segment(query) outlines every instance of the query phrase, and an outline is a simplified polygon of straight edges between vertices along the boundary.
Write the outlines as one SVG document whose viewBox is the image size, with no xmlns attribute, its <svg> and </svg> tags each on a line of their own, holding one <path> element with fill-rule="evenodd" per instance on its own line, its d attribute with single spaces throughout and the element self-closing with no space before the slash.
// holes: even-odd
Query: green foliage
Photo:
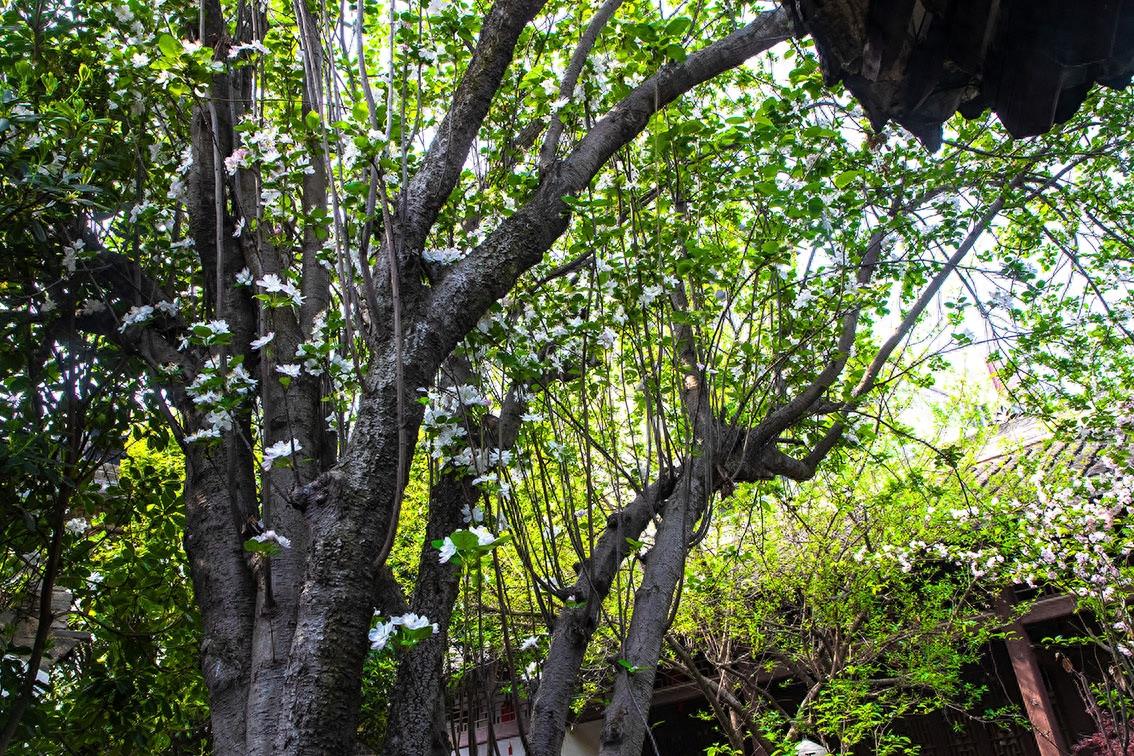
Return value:
<svg viewBox="0 0 1134 756">
<path fill-rule="evenodd" d="M 57 584 L 69 591 L 76 609 L 68 624 L 71 628 L 91 635 L 51 669 L 50 685 L 40 693 L 22 723 L 26 733 L 21 752 L 208 753 L 208 709 L 198 659 L 201 631 L 181 542 L 184 526 L 180 454 L 134 441 L 117 470 L 115 481 L 91 492 L 84 510 L 89 519 L 81 533 L 74 527 L 63 556 L 64 567 Z"/>
<path fill-rule="evenodd" d="M 838 745 L 845 752 L 861 746 L 877 753 L 908 753 L 909 741 L 890 730 L 900 717 L 942 710 L 978 711 L 985 690 L 965 680 L 966 668 L 978 662 L 997 629 L 986 618 L 990 603 L 988 590 L 967 571 L 938 560 L 903 556 L 912 544 L 933 544 L 945 534 L 928 514 L 959 494 L 934 474 L 924 475 L 927 460 L 916 461 L 907 476 L 883 472 L 907 454 L 898 444 L 876 442 L 838 459 L 815 480 L 791 492 L 771 484 L 740 497 L 763 505 L 757 523 L 741 508 L 721 514 L 709 548 L 698 554 L 686 570 L 686 591 L 676 629 L 720 669 L 742 697 L 751 702 L 764 737 L 790 751 L 803 733 Z M 795 702 L 785 710 L 767 705 L 768 695 Z M 859 473 L 867 464 L 875 471 L 867 477 Z M 751 670 L 746 677 L 737 677 L 737 668 Z M 800 686 L 788 698 L 787 685 Z"/>
</svg>

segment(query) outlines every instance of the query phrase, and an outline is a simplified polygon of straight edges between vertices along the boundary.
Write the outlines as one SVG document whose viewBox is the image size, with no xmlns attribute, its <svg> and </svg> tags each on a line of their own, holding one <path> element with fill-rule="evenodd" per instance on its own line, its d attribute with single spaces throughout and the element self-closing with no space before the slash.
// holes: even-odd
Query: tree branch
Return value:
<svg viewBox="0 0 1134 756">
<path fill-rule="evenodd" d="M 486 19 L 470 63 L 454 95 L 453 103 L 436 130 L 436 134 L 425 156 L 421 167 L 411 180 L 406 190 L 401 216 L 402 252 L 415 253 L 419 251 L 441 208 L 457 183 L 471 145 L 487 113 L 504 75 L 513 58 L 515 46 L 522 31 L 541 9 L 547 0 L 497 0 Z"/>
<path fill-rule="evenodd" d="M 602 29 L 625 0 L 606 0 L 589 23 L 573 53 L 560 87 L 559 94 L 561 98 L 571 98 L 586 60 Z M 541 174 L 550 168 L 554 160 L 563 129 L 562 121 L 557 113 L 553 113 L 548 130 L 540 150 L 538 165 Z"/>
</svg>

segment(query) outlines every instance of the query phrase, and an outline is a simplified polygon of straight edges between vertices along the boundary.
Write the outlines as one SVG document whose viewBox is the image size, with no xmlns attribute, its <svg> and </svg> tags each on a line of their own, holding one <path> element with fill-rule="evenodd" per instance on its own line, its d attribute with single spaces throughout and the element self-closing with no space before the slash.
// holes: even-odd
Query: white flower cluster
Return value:
<svg viewBox="0 0 1134 756">
<path fill-rule="evenodd" d="M 477 406 L 490 407 L 490 402 L 475 386 L 463 385 L 454 388 L 438 389 L 418 389 L 426 395 L 427 402 L 422 426 L 426 433 L 430 456 L 445 465 L 456 456 L 461 456 L 465 467 L 472 463 L 473 454 L 464 441 L 467 433 L 460 420 L 465 411 Z"/>
<path fill-rule="evenodd" d="M 152 316 L 154 312 L 154 307 L 147 305 L 138 305 L 131 308 L 123 318 L 119 326 L 119 332 L 124 332 L 132 326 L 142 324 L 148 321 Z"/>
<path fill-rule="evenodd" d="M 240 128 L 245 133 L 244 144 L 226 159 L 226 169 L 234 172 L 239 167 L 259 166 L 261 183 L 261 203 L 266 221 L 287 210 L 285 199 L 302 175 L 314 173 L 306 150 L 294 149 L 295 139 L 290 135 L 282 132 L 275 125 L 258 123 L 258 116 L 250 115 Z M 263 54 L 264 50 L 254 43 L 236 46 L 237 56 L 246 51 L 252 51 Z"/>
<path fill-rule="evenodd" d="M 469 528 L 469 532 L 477 537 L 477 542 L 479 546 L 488 546 L 495 542 L 497 538 L 486 526 L 477 526 Z M 457 555 L 458 550 L 451 536 L 446 536 L 439 550 L 439 563 L 448 563 L 453 557 Z"/>
<path fill-rule="evenodd" d="M 176 202 L 186 202 L 188 199 L 188 185 L 187 181 L 189 173 L 194 163 L 193 159 L 191 146 L 187 146 L 183 151 L 181 157 L 181 161 L 177 168 L 169 189 L 167 194 L 167 198 Z M 168 73 L 164 71 L 161 73 Z"/>
<path fill-rule="evenodd" d="M 199 321 L 190 325 L 188 335 L 182 338 L 179 344 L 179 350 L 184 351 L 191 344 L 206 346 L 212 346 L 226 343 L 232 338 L 228 323 L 224 320 L 213 320 L 211 321 Z"/>
<path fill-rule="evenodd" d="M 221 368 L 216 356 L 210 358 L 185 390 L 194 405 L 205 413 L 203 427 L 185 438 L 186 442 L 191 443 L 219 439 L 224 431 L 231 429 L 232 421 L 229 412 L 235 405 L 240 403 L 255 389 L 256 381 L 239 361 L 229 362 L 226 373 Z"/>
<path fill-rule="evenodd" d="M 274 530 L 269 529 L 257 535 L 253 536 L 252 540 L 262 543 L 271 542 L 278 544 L 282 548 L 287 549 L 291 547 L 291 543 L 290 539 L 278 533 Z"/>
<path fill-rule="evenodd" d="M 76 271 L 77 261 L 86 244 L 82 239 L 78 239 L 64 247 L 64 255 L 62 263 L 65 270 L 68 274 L 72 274 Z"/>
<path fill-rule="evenodd" d="M 378 651 L 383 650 L 396 633 L 399 627 L 412 631 L 431 627 L 434 635 L 439 634 L 439 627 L 436 622 L 432 622 L 425 616 L 410 612 L 399 616 L 392 616 L 387 622 L 381 622 L 369 631 L 368 636 L 371 650 Z M 379 616 L 379 612 L 375 612 L 375 616 Z"/>
<path fill-rule="evenodd" d="M 278 294 L 282 295 L 297 307 L 302 305 L 303 297 L 297 286 L 289 280 L 281 279 L 277 274 L 267 274 L 255 283 L 263 289 L 265 293 L 269 295 Z"/>
<path fill-rule="evenodd" d="M 262 55 L 267 55 L 269 52 L 266 46 L 259 40 L 250 41 L 252 42 L 235 45 L 229 48 L 228 59 L 234 59 L 240 56 L 244 52 L 249 51 L 256 52 Z"/>
<path fill-rule="evenodd" d="M 442 248 L 440 249 L 425 249 L 422 253 L 422 257 L 425 262 L 441 265 L 450 265 L 462 259 L 465 255 L 461 251 L 454 248 Z"/>
<path fill-rule="evenodd" d="M 261 466 L 264 471 L 270 470 L 277 461 L 281 459 L 285 459 L 298 452 L 303 449 L 300 442 L 293 438 L 287 441 L 280 441 L 264 448 L 263 458 Z"/>
<path fill-rule="evenodd" d="M 172 317 L 178 314 L 178 305 L 176 301 L 162 301 L 153 306 L 149 305 L 137 305 L 132 307 L 123 318 L 119 326 L 119 332 L 124 332 L 130 327 L 148 322 L 156 313 L 160 312 Z"/>
</svg>

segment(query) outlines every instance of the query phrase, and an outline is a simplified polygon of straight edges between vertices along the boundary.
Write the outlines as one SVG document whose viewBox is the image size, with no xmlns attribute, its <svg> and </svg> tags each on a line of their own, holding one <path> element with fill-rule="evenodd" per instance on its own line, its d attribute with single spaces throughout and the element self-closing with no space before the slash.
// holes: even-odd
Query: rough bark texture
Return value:
<svg viewBox="0 0 1134 756">
<path fill-rule="evenodd" d="M 261 575 L 259 599 L 252 643 L 253 667 L 247 714 L 249 753 L 270 753 L 279 706 L 283 678 L 294 630 L 303 568 L 309 537 L 307 521 L 292 501 L 294 490 L 316 479 L 334 457 L 334 443 L 325 426 L 323 402 L 324 379 L 306 370 L 285 388 L 273 366 L 280 362 L 303 361 L 296 356 L 299 345 L 313 336 L 316 320 L 329 304 L 330 276 L 316 258 L 322 245 L 313 227 L 305 223 L 302 236 L 303 300 L 298 319 L 291 308 L 277 308 L 264 312 L 265 330 L 276 334 L 267 351 L 277 359 L 266 362 L 261 372 L 264 445 L 295 439 L 301 451 L 290 459 L 290 466 L 276 466 L 264 475 L 265 489 L 263 495 L 265 527 L 289 538 L 292 546 L 266 563 Z M 327 177 L 322 148 L 312 139 L 307 143 L 313 172 L 304 176 L 301 201 L 305 219 L 314 209 L 326 207 Z M 277 250 L 262 245 L 259 253 L 266 273 L 280 273 L 282 266 Z M 311 107 L 305 96 L 305 110 Z"/>
<path fill-rule="evenodd" d="M 209 691 L 214 749 L 219 753 L 242 753 L 246 746 L 245 717 L 251 661 L 251 639 L 257 593 L 241 537 L 244 522 L 258 513 L 249 417 L 247 411 L 237 413 L 231 429 L 225 432 L 219 444 L 209 448 L 191 447 L 187 454 L 186 491 L 187 520 L 186 549 L 189 556 L 194 588 L 203 619 L 202 668 Z M 194 113 L 192 129 L 193 164 L 189 178 L 189 228 L 203 266 L 206 294 L 218 316 L 228 322 L 235 344 L 246 346 L 256 333 L 255 311 L 247 292 L 232 285 L 236 274 L 243 266 L 243 258 L 232 236 L 231 217 L 223 212 L 225 197 L 217 197 L 215 151 L 224 156 L 232 151 L 232 132 L 229 108 L 217 108 L 212 114 L 203 106 Z M 225 31 L 218 2 L 203 2 L 205 42 L 219 45 Z M 226 77 L 213 76 L 209 94 L 215 102 L 227 102 L 231 93 Z M 222 208 L 222 228 L 217 228 L 217 204 Z M 200 423 L 200 418 L 191 413 L 189 424 Z"/>
<path fill-rule="evenodd" d="M 240 521 L 255 514 L 255 497 L 238 496 L 229 490 L 224 458 L 216 459 L 224 450 L 215 447 L 211 450 L 191 450 L 187 458 L 186 483 L 187 531 L 185 544 L 189 559 L 194 587 L 203 622 L 201 664 L 209 694 L 212 738 L 215 752 L 221 754 L 243 753 L 245 746 L 245 714 L 250 666 L 250 643 L 255 604 L 255 587 L 240 537 Z"/>
<path fill-rule="evenodd" d="M 305 555 L 305 567 L 294 635 L 289 654 L 275 744 L 276 753 L 325 753 L 349 749 L 357 717 L 362 664 L 367 650 L 367 635 L 373 611 L 371 600 L 378 566 L 375 559 L 384 542 L 395 493 L 398 452 L 397 377 L 393 354 L 388 354 L 371 373 L 350 447 L 339 464 L 306 489 L 303 499 L 312 539 Z M 414 414 L 406 419 L 413 438 L 421 419 L 421 408 L 410 396 L 406 404 Z M 408 365 L 406 385 L 418 386 L 437 368 L 424 375 Z"/>
</svg>

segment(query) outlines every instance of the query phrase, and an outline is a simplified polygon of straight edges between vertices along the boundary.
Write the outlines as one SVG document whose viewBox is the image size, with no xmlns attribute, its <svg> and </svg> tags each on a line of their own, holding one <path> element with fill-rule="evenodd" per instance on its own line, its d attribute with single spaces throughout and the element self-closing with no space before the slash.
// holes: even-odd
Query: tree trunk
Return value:
<svg viewBox="0 0 1134 756">
<path fill-rule="evenodd" d="M 578 601 L 586 603 L 573 609 L 564 605 L 557 618 L 547 659 L 543 666 L 540 683 L 534 701 L 529 740 L 534 756 L 557 756 L 561 751 L 569 712 L 587 647 L 598 625 L 602 604 L 609 592 L 616 574 L 632 548 L 627 539 L 638 539 L 674 487 L 674 479 L 667 477 L 649 486 L 622 510 L 611 515 L 607 525 L 572 590 Z"/>
<path fill-rule="evenodd" d="M 304 489 L 297 498 L 311 528 L 297 618 L 288 660 L 274 749 L 279 754 L 347 752 L 352 744 L 357 718 L 362 667 L 368 648 L 367 634 L 372 619 L 378 561 L 389 528 L 393 527 L 393 505 L 397 488 L 405 484 L 397 475 L 399 452 L 398 404 L 399 374 L 392 350 L 376 358 L 349 447 L 340 464 Z M 438 369 L 440 360 L 418 363 L 408 350 L 403 385 L 417 387 Z M 415 439 L 423 411 L 409 390 L 405 399 L 404 438 Z M 412 456 L 412 445 L 405 453 Z"/>
<path fill-rule="evenodd" d="M 448 645 L 448 626 L 459 591 L 460 569 L 454 562 L 440 563 L 438 550 L 432 546 L 432 540 L 444 538 L 462 526 L 461 505 L 475 506 L 477 498 L 467 479 L 444 477 L 433 486 L 430 494 L 429 517 L 411 608 L 413 612 L 424 615 L 438 624 L 441 631 L 400 655 L 395 686 L 397 693 L 392 701 L 387 726 L 387 740 L 381 752 L 387 756 L 425 756 L 439 750 L 449 753 L 449 738 L 444 725 L 443 664 Z M 386 614 L 389 607 L 378 607 Z M 442 716 L 438 721 L 438 706 Z"/>
<path fill-rule="evenodd" d="M 185 545 L 189 560 L 195 593 L 203 621 L 201 664 L 209 694 L 212 739 L 215 754 L 242 754 L 245 750 L 245 714 L 250 666 L 250 644 L 256 593 L 252 573 L 248 566 L 241 536 L 242 520 L 255 514 L 254 483 L 239 475 L 236 490 L 230 488 L 230 477 L 225 468 L 228 456 L 226 447 L 231 440 L 213 448 L 191 447 L 187 455 L 186 488 L 187 524 Z"/>
<path fill-rule="evenodd" d="M 671 609 L 684 568 L 693 521 L 704 510 L 709 491 L 706 466 L 703 457 L 688 467 L 665 507 L 662 521 L 657 530 L 654 547 L 648 553 L 642 582 L 635 594 L 631 623 L 622 648 L 622 657 L 633 669 L 617 667 L 614 690 L 604 718 L 600 755 L 605 756 L 640 756 L 648 725 L 649 709 L 662 645 L 671 620 Z"/>
</svg>

